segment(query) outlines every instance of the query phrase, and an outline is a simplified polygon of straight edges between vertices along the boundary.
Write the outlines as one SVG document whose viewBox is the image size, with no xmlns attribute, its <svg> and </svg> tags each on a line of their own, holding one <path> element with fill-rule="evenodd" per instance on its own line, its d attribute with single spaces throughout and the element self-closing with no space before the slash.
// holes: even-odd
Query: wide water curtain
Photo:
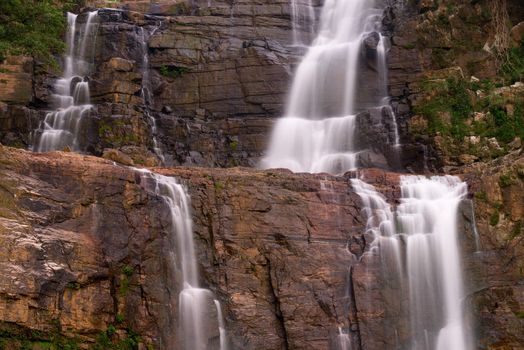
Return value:
<svg viewBox="0 0 524 350">
<path fill-rule="evenodd" d="M 67 147 L 77 151 L 81 150 L 81 143 L 80 138 L 83 118 L 88 117 L 91 109 L 88 75 L 91 69 L 93 51 L 96 38 L 97 24 L 97 11 L 87 13 L 83 22 L 79 22 L 79 15 L 67 13 L 68 25 L 66 39 L 66 54 L 64 58 L 64 64 L 63 75 L 55 84 L 53 99 L 56 106 L 55 110 L 47 114 L 44 120 L 33 135 L 33 151 L 43 152 L 61 150 Z"/>
<path fill-rule="evenodd" d="M 400 229 L 406 238 L 406 258 L 409 293 L 411 327 L 413 336 L 411 349 L 445 350 L 450 349 L 463 350 L 470 349 L 464 306 L 464 291 L 457 225 L 458 205 L 467 193 L 467 186 L 457 178 L 451 176 L 427 178 L 410 176 L 401 178 L 402 200 L 397 210 Z"/>
<path fill-rule="evenodd" d="M 278 121 L 274 129 L 267 155 L 261 162 L 262 168 L 287 168 L 296 172 L 320 172 L 341 173 L 356 167 L 356 152 L 353 140 L 356 120 L 355 92 L 358 73 L 358 65 L 362 50 L 362 42 L 370 32 L 379 32 L 382 10 L 374 8 L 374 1 L 364 0 L 345 1 L 341 0 L 327 0 L 323 7 L 320 19 L 318 34 L 296 71 L 290 93 L 285 117 Z"/>
<path fill-rule="evenodd" d="M 464 301 L 465 300 L 459 240 L 458 219 L 459 205 L 467 193 L 467 185 L 454 176 L 437 176 L 430 178 L 419 176 L 402 176 L 400 182 L 402 195 L 400 204 L 394 213 L 384 198 L 373 187 L 357 179 L 352 180 L 352 186 L 362 199 L 364 212 L 367 218 L 367 231 L 373 235 L 374 239 L 367 254 L 379 254 L 383 273 L 389 284 L 398 282 L 400 286 L 396 299 L 401 300 L 404 296 L 408 297 L 407 309 L 402 311 L 402 315 L 408 315 L 409 335 L 408 342 L 401 347 L 413 350 L 468 350 L 472 348 Z"/>
</svg>

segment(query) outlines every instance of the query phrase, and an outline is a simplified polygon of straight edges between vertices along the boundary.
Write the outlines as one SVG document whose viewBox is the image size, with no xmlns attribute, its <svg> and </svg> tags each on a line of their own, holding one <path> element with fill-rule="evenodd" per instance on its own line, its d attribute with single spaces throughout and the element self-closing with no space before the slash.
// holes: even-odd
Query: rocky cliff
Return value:
<svg viewBox="0 0 524 350">
<path fill-rule="evenodd" d="M 1 188 L 2 276 L 1 309 L 2 344 L 8 349 L 20 346 L 80 345 L 95 347 L 110 341 L 122 347 L 131 344 L 162 349 L 176 337 L 175 305 L 170 301 L 177 286 L 169 260 L 171 248 L 168 208 L 161 199 L 144 190 L 139 173 L 134 169 L 96 158 L 67 153 L 36 154 L 2 147 L 0 155 Z M 360 258 L 369 247 L 370 237 L 364 233 L 365 221 L 360 199 L 349 183 L 350 173 L 343 177 L 297 174 L 280 171 L 259 172 L 247 169 L 159 168 L 157 172 L 177 178 L 185 184 L 191 194 L 198 260 L 205 285 L 215 293 L 224 306 L 228 331 L 233 349 L 336 349 L 339 327 L 350 336 L 355 349 L 392 349 L 408 337 L 398 307 L 401 298 L 384 274 L 378 254 Z M 482 168 L 468 169 L 464 177 L 469 179 L 475 205 L 474 214 L 469 200 L 463 201 L 461 218 L 469 303 L 476 321 L 479 348 L 500 349 L 522 348 L 524 301 L 522 283 L 522 217 L 524 189 L 522 156 L 514 155 L 489 171 L 481 184 L 477 172 L 485 172 Z M 362 175 L 393 203 L 399 196 L 398 175 L 369 169 Z M 478 233 L 471 229 L 476 219 Z"/>
<path fill-rule="evenodd" d="M 86 10 L 99 7 L 96 44 L 92 49 L 92 72 L 89 77 L 94 110 L 82 128 L 83 155 L 62 152 L 40 155 L 0 145 L 0 282 L 0 349 L 63 349 L 168 349 L 177 339 L 175 292 L 179 289 L 169 257 L 173 250 L 168 209 L 160 198 L 146 191 L 135 166 L 160 166 L 151 141 L 156 137 L 169 165 L 210 167 L 151 168 L 157 172 L 180 179 L 191 195 L 196 247 L 203 286 L 210 289 L 223 304 L 231 349 L 337 349 L 341 334 L 347 334 L 354 350 L 400 349 L 409 336 L 401 304 L 406 300 L 390 280 L 378 255 L 361 256 L 371 245 L 360 198 L 350 185 L 351 172 L 343 176 L 296 174 L 284 171 L 261 171 L 233 166 L 255 167 L 266 146 L 274 119 L 281 116 L 290 78 L 303 49 L 292 45 L 290 5 L 288 1 L 86 1 Z M 364 109 L 359 115 L 359 144 L 370 149 L 367 166 L 400 169 L 416 172 L 453 172 L 468 181 L 471 196 L 461 204 L 460 222 L 469 308 L 479 349 L 524 349 L 524 225 L 523 90 L 519 68 L 524 12 L 521 1 L 420 1 L 389 1 L 384 14 L 384 34 L 391 38 L 388 89 L 400 129 L 401 153 L 393 152 L 388 141 L 392 128 L 389 109 Z M 32 132 L 52 108 L 53 85 L 60 74 L 33 58 L 12 56 L 0 64 L 0 144 L 26 149 L 32 142 Z M 398 173 L 368 168 L 359 173 L 395 206 L 399 200 Z M 373 55 L 373 35 L 362 50 L 359 102 L 365 106 L 374 87 L 366 83 L 378 73 L 366 58 Z M 506 23 L 510 42 L 497 42 L 500 19 Z M 502 65 L 498 49 L 503 48 L 511 68 Z M 151 89 L 151 102 L 144 99 L 144 88 Z M 494 5 L 506 3 L 506 13 Z M 218 347 L 218 333 L 210 346 Z M 317 13 L 321 2 L 312 1 Z M 157 122 L 155 132 L 149 115 Z"/>
</svg>

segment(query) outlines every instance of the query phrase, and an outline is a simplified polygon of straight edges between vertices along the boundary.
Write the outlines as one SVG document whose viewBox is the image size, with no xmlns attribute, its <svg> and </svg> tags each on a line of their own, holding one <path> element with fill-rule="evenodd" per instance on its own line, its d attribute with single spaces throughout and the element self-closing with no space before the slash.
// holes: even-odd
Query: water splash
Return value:
<svg viewBox="0 0 524 350">
<path fill-rule="evenodd" d="M 71 13 L 67 13 L 68 25 L 66 40 L 67 52 L 64 58 L 64 69 L 62 78 L 58 79 L 55 85 L 55 92 L 53 96 L 56 106 L 56 110 L 47 114 L 37 130 L 33 131 L 33 151 L 44 152 L 64 149 L 68 147 L 76 151 L 81 150 L 79 139 L 79 133 L 82 128 L 82 120 L 88 116 L 92 107 L 90 103 L 89 82 L 87 76 L 90 71 L 90 64 L 92 49 L 96 40 L 97 16 L 97 11 L 87 13 L 86 22 L 82 25 L 77 24 L 78 15 Z"/>
</svg>

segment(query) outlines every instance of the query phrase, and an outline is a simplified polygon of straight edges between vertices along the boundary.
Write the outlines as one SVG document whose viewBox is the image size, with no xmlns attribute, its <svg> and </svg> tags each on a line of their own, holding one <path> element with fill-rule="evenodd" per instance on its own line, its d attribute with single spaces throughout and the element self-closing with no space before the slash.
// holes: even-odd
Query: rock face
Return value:
<svg viewBox="0 0 524 350">
<path fill-rule="evenodd" d="M 2 243 L 0 322 L 3 343 L 15 348 L 24 344 L 30 348 L 39 344 L 81 344 L 85 347 L 96 346 L 108 341 L 118 344 L 138 343 L 163 350 L 176 336 L 176 309 L 171 300 L 177 292 L 177 279 L 169 262 L 171 223 L 163 199 L 144 191 L 138 171 L 102 159 L 67 153 L 36 154 L 2 147 L 0 154 L 0 227 Z M 187 186 L 192 200 L 195 241 L 203 286 L 212 290 L 223 305 L 232 349 L 338 349 L 339 328 L 348 335 L 354 349 L 391 349 L 406 336 L 397 306 L 399 301 L 383 272 L 379 256 L 375 254 L 359 259 L 369 247 L 370 239 L 364 233 L 365 220 L 360 199 L 352 190 L 348 177 L 297 174 L 281 171 L 260 172 L 246 169 L 160 168 L 156 172 L 177 178 Z M 524 303 L 522 285 L 522 206 L 523 202 L 522 156 L 515 155 L 504 163 L 492 166 L 481 184 L 478 180 L 480 168 L 467 169 L 465 176 L 475 197 L 475 218 L 470 201 L 463 201 L 460 219 L 470 307 L 477 321 L 478 348 L 516 349 L 522 347 Z M 361 174 L 393 203 L 399 198 L 398 175 L 376 170 L 368 170 Z M 472 225 L 475 219 L 478 225 L 478 250 Z"/>
<path fill-rule="evenodd" d="M 466 263 L 471 268 L 472 283 L 468 302 L 473 305 L 474 316 L 477 321 L 476 333 L 479 337 L 478 343 L 489 349 L 518 349 L 523 347 L 524 331 L 524 284 L 524 247 L 523 243 L 524 237 L 524 157 L 516 151 L 507 156 L 486 164 L 471 165 L 465 169 L 465 178 L 470 184 L 470 188 L 474 195 L 475 218 L 471 218 L 471 208 L 463 207 L 465 216 L 470 223 L 475 219 L 479 232 L 478 252 L 470 256 Z"/>
<path fill-rule="evenodd" d="M 168 261 L 170 223 L 163 201 L 143 191 L 137 171 L 104 160 L 65 153 L 38 155 L 2 147 L 0 154 L 1 174 L 1 226 L 4 256 L 0 315 L 3 339 L 6 343 L 59 341 L 98 344 L 102 335 L 110 335 L 114 341 L 127 342 L 138 333 L 142 342 L 163 349 L 173 335 L 174 310 L 170 304 L 170 293 L 176 292 Z M 205 285 L 214 291 L 225 307 L 229 333 L 234 349 L 330 348 L 340 327 L 358 332 L 357 318 L 349 318 L 348 309 L 354 301 L 347 298 L 348 272 L 353 260 L 352 254 L 360 255 L 364 246 L 358 197 L 348 189 L 347 179 L 324 176 L 303 176 L 272 172 L 263 173 L 245 170 L 163 169 L 162 173 L 176 176 L 188 186 L 192 199 L 198 257 Z"/>
</svg>

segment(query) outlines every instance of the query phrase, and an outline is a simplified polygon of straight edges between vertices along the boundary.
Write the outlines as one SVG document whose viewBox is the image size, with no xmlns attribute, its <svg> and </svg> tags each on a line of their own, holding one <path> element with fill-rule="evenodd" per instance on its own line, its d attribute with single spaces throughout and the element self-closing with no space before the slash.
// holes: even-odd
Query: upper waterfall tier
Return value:
<svg viewBox="0 0 524 350">
<path fill-rule="evenodd" d="M 364 52 L 364 41 L 374 41 L 374 53 L 371 58 L 376 71 L 377 81 L 371 83 L 377 87 L 373 97 L 374 105 L 382 105 L 386 95 L 386 57 L 387 39 L 379 35 L 383 10 L 375 6 L 374 1 L 361 0 L 351 1 L 327 0 L 321 13 L 318 34 L 296 71 L 290 92 L 285 117 L 278 122 L 274 129 L 267 154 L 260 164 L 262 168 L 285 167 L 297 172 L 319 172 L 340 173 L 356 168 L 358 151 L 353 141 L 355 133 L 355 114 L 364 107 L 356 102 L 357 90 L 362 88 L 359 84 L 359 64 Z"/>
</svg>

